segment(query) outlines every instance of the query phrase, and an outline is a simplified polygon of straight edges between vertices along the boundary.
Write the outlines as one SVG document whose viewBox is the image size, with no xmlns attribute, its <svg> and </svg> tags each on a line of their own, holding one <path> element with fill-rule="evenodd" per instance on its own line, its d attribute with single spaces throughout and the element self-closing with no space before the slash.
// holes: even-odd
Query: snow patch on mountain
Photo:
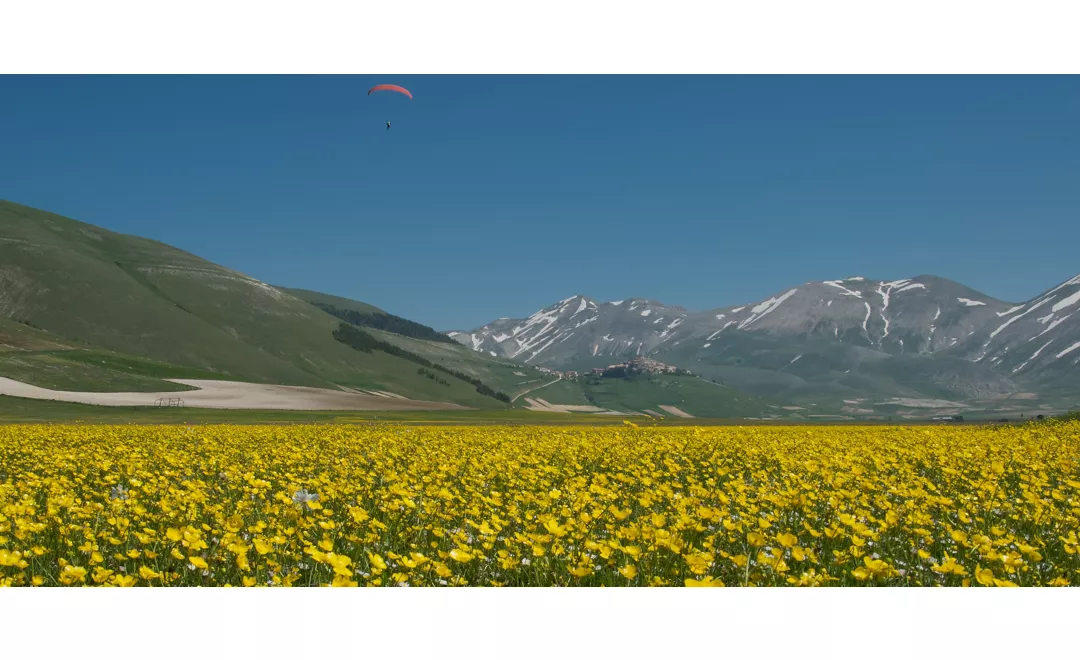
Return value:
<svg viewBox="0 0 1080 660">
<path fill-rule="evenodd" d="M 1049 332 L 1059 325 L 1071 316 L 1073 314 L 1069 314 L 1065 316 L 1057 319 L 1052 322 L 1041 332 L 1028 340 L 1031 341 Z"/>
<path fill-rule="evenodd" d="M 751 310 L 752 314 L 739 325 L 739 329 L 743 329 L 777 309 L 783 302 L 787 300 L 799 290 L 795 288 L 780 296 L 771 298 L 755 306 Z"/>
<path fill-rule="evenodd" d="M 1053 312 L 1057 312 L 1065 308 L 1080 302 L 1080 289 L 1079 289 L 1071 295 L 1062 299 L 1054 305 L 1051 309 Z"/>
<path fill-rule="evenodd" d="M 921 283 L 911 283 L 897 290 L 897 293 L 908 291 L 916 289 L 926 289 L 925 285 Z"/>
<path fill-rule="evenodd" d="M 1012 317 L 1007 320 L 996 329 L 990 333 L 990 340 L 987 341 L 987 345 L 1003 330 L 1014 322 L 1030 313 L 1052 299 L 1051 297 L 1046 297 L 1032 305 L 1031 307 L 1024 312 L 1018 315 Z"/>
<path fill-rule="evenodd" d="M 829 285 L 842 290 L 842 295 L 851 296 L 859 298 L 863 298 L 861 292 L 854 291 L 846 287 L 839 281 L 825 281 L 824 284 Z"/>
<path fill-rule="evenodd" d="M 1058 359 L 1078 348 L 1080 348 L 1080 341 L 1078 341 L 1061 352 L 1056 355 L 1054 359 Z"/>
<path fill-rule="evenodd" d="M 1033 353 L 1030 357 L 1021 364 L 1012 370 L 1012 374 L 1018 372 L 1024 368 L 1030 361 L 1038 357 L 1039 354 L 1048 346 L 1054 341 L 1050 340 Z"/>
</svg>

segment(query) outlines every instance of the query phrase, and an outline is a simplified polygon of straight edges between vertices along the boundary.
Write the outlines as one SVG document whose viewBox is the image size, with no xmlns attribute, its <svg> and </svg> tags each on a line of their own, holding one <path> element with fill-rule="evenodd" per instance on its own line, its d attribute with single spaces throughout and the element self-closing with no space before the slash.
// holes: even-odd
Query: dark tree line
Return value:
<svg viewBox="0 0 1080 660">
<path fill-rule="evenodd" d="M 477 378 L 433 362 L 421 356 L 379 339 L 348 323 L 341 323 L 333 333 L 335 339 L 359 351 L 370 353 L 376 350 L 411 361 L 429 369 L 434 369 L 469 383 L 475 387 L 477 392 L 483 395 L 491 397 L 506 403 L 510 403 L 510 397 L 506 394 L 492 389 Z"/>
<path fill-rule="evenodd" d="M 446 386 L 450 386 L 449 382 L 442 378 L 437 376 L 435 373 L 423 367 L 422 367 L 417 370 L 417 374 L 425 376 L 439 384 Z"/>
<path fill-rule="evenodd" d="M 458 343 L 451 338 L 427 326 L 391 314 L 381 313 L 369 313 L 339 308 L 333 305 L 319 302 L 314 302 L 315 306 L 340 319 L 357 326 L 368 327 L 414 338 L 453 344 Z"/>
</svg>

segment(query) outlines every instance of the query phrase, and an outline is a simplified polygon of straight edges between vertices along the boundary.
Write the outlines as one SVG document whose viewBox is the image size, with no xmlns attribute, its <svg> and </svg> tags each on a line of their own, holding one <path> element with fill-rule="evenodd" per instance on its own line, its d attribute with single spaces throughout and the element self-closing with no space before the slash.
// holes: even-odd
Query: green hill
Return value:
<svg viewBox="0 0 1080 660">
<path fill-rule="evenodd" d="M 306 302 L 316 305 L 328 305 L 347 310 L 365 314 L 387 314 L 383 310 L 372 305 L 351 299 L 305 289 L 292 288 L 280 286 L 274 286 L 279 290 Z"/>
<path fill-rule="evenodd" d="M 4 322 L 0 344 L 11 344 L 0 357 L 0 374 L 45 386 L 70 386 L 98 382 L 97 388 L 169 389 L 160 382 L 134 382 L 144 377 L 154 380 L 154 370 L 145 368 L 146 361 L 170 365 L 163 373 L 175 368 L 193 369 L 201 376 L 281 384 L 385 390 L 411 398 L 452 402 L 475 407 L 496 407 L 501 405 L 463 381 L 442 385 L 420 374 L 413 362 L 378 351 L 367 353 L 357 351 L 333 339 L 340 320 L 291 294 L 168 245 L 138 237 L 125 235 L 10 202 L 0 201 L 0 317 Z M 61 351 L 67 342 L 69 351 L 103 351 L 126 364 L 117 370 L 116 363 Z M 360 312 L 382 312 L 376 308 L 348 300 Z M 61 353 L 26 353 L 33 348 Z M 325 296 L 330 302 L 346 300 Z"/>
</svg>

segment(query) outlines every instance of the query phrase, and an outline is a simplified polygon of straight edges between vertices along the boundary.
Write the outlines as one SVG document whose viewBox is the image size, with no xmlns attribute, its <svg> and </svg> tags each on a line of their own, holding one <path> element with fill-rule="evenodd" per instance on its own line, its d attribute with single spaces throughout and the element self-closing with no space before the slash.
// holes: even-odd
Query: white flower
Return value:
<svg viewBox="0 0 1080 660">
<path fill-rule="evenodd" d="M 310 492 L 305 489 L 300 489 L 293 495 L 292 500 L 297 504 L 302 504 L 308 502 L 316 502 L 319 498 L 318 493 Z"/>
</svg>

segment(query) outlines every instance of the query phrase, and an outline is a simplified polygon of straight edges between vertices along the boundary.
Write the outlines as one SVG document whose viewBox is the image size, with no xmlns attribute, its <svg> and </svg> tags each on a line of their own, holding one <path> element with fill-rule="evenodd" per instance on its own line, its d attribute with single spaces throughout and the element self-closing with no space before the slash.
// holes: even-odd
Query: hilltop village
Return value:
<svg viewBox="0 0 1080 660">
<path fill-rule="evenodd" d="M 635 375 L 644 374 L 653 375 L 658 374 L 691 375 L 689 371 L 654 360 L 646 358 L 635 358 L 627 361 L 602 367 L 594 368 L 587 372 L 553 370 L 545 367 L 536 367 L 541 372 L 562 377 L 569 380 L 577 380 L 583 375 L 590 375 L 595 377 L 612 378 L 623 378 Z"/>
</svg>

